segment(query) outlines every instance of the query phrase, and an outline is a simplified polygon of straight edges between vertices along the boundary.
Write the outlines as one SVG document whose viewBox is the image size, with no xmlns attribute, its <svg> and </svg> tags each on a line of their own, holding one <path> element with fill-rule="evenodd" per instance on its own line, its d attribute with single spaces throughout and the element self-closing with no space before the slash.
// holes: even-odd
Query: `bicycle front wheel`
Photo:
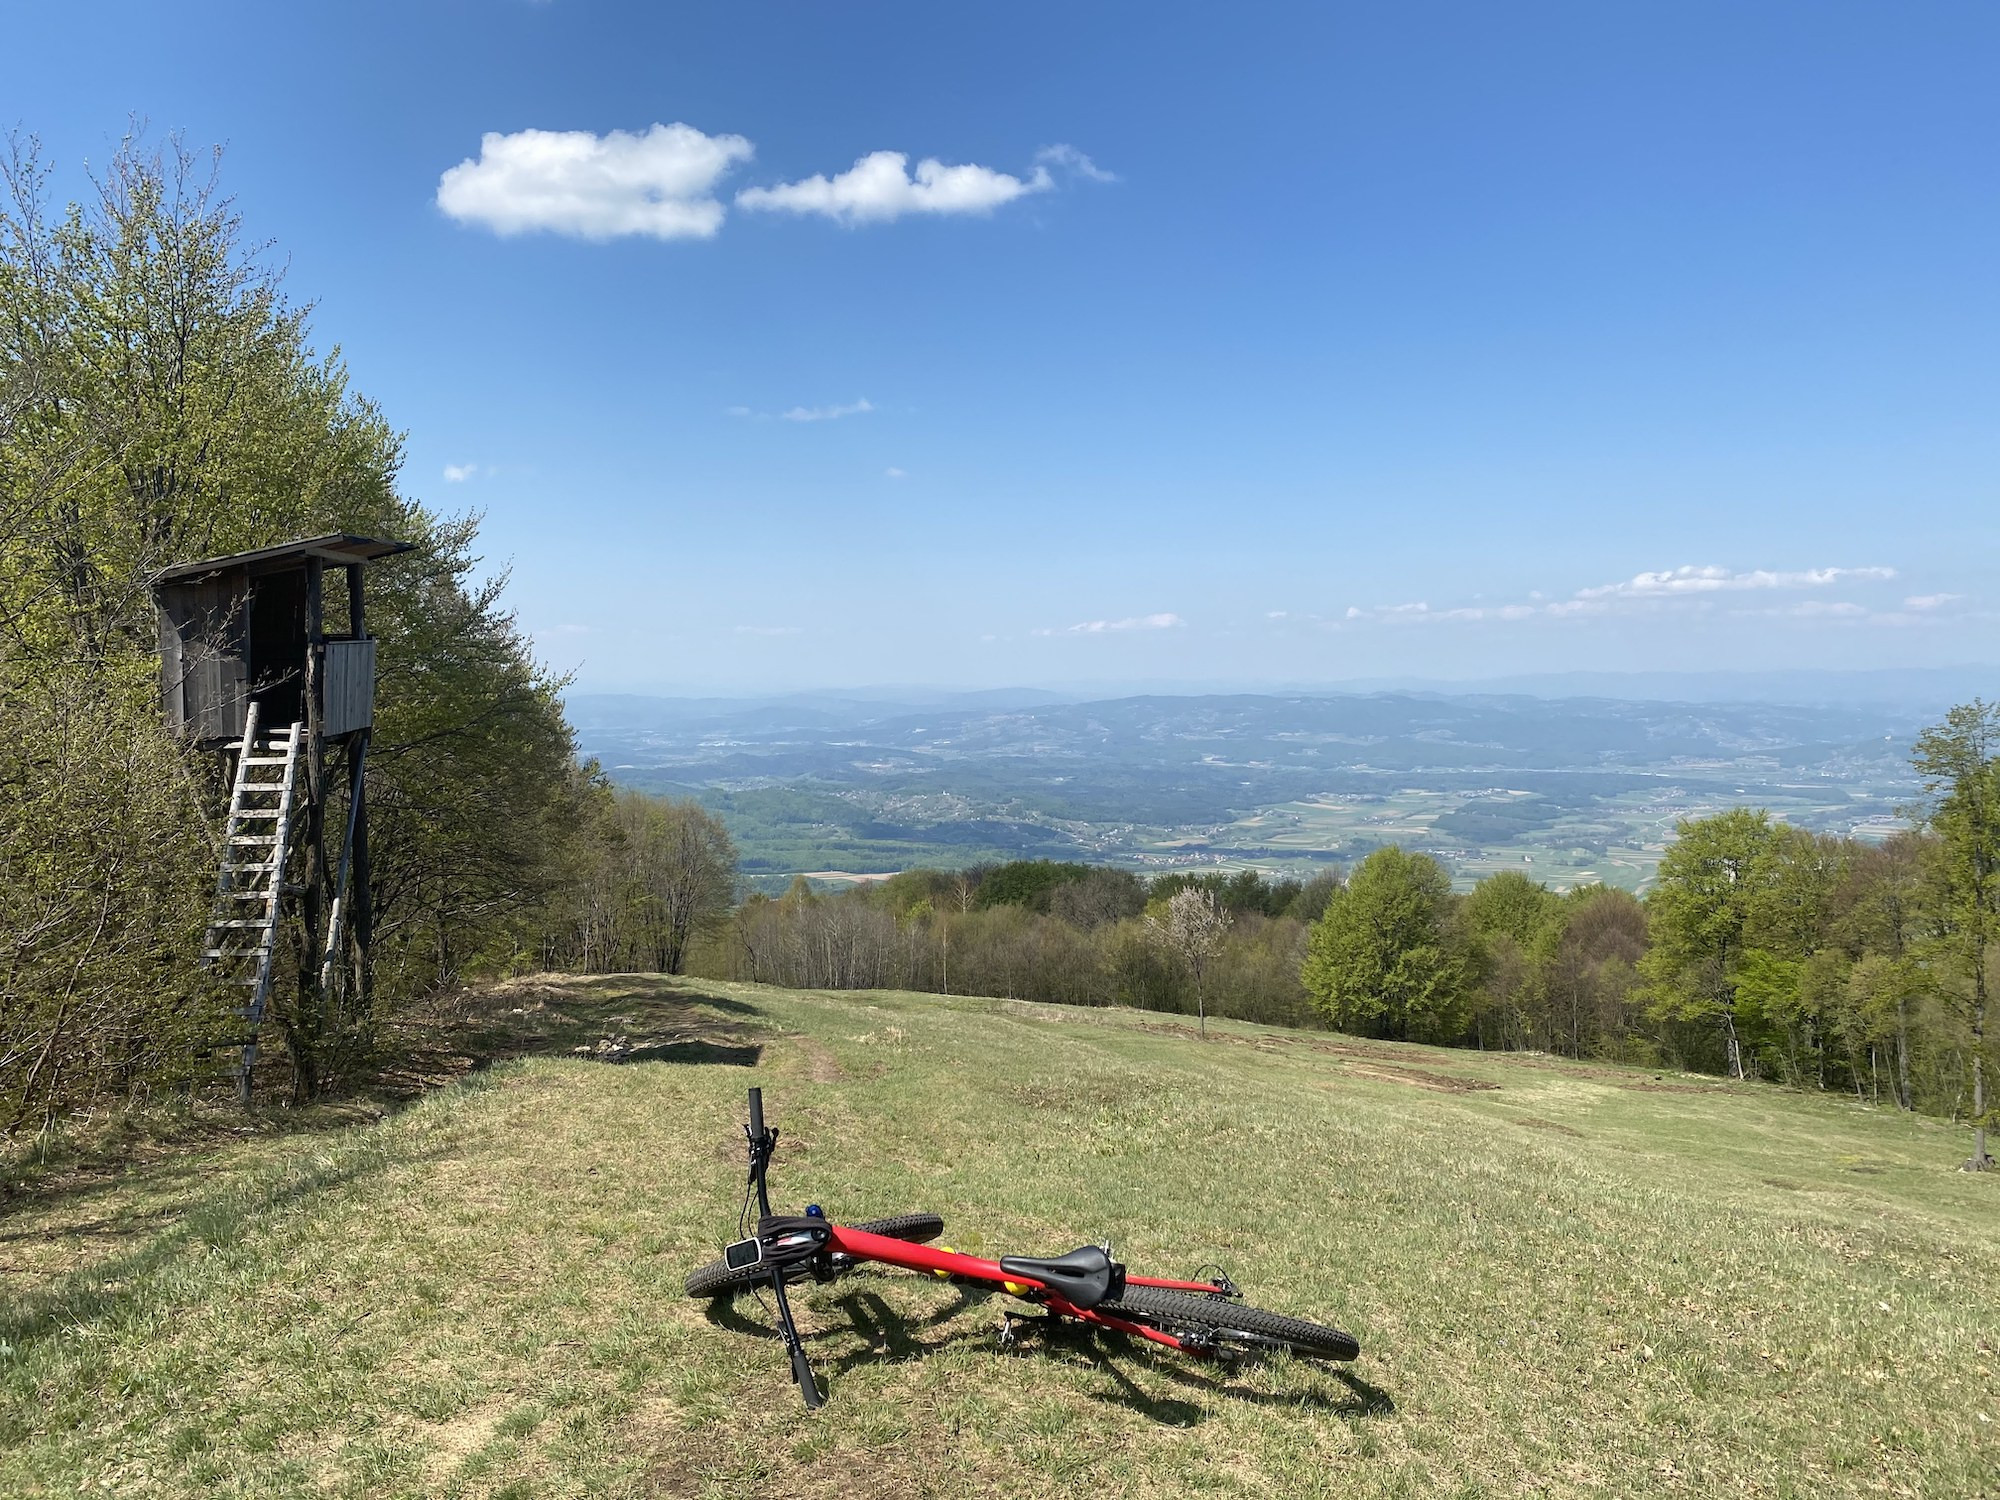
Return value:
<svg viewBox="0 0 2000 1500">
<path fill-rule="evenodd" d="M 1139 1286 L 1126 1286 L 1118 1301 L 1099 1303 L 1097 1312 L 1138 1322 L 1188 1340 L 1198 1351 L 1243 1354 L 1284 1348 L 1304 1357 L 1345 1361 L 1359 1357 L 1360 1342 L 1344 1331 L 1251 1307 L 1221 1296 L 1206 1296 Z"/>
<path fill-rule="evenodd" d="M 685 1294 L 695 1298 L 730 1298 L 754 1285 L 768 1283 L 770 1272 L 762 1267 L 732 1268 L 719 1259 L 698 1268 L 686 1277 Z M 932 1242 L 943 1232 L 943 1219 L 938 1215 L 918 1213 L 858 1223 L 848 1227 L 864 1232 L 919 1244 Z M 787 1277 L 794 1280 L 809 1273 L 802 1264 Z"/>
</svg>

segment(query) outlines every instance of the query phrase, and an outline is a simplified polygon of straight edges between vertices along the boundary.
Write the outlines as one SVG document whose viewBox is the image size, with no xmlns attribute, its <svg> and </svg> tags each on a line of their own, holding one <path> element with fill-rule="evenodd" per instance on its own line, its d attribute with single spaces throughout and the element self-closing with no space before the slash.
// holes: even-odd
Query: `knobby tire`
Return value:
<svg viewBox="0 0 2000 1500">
<path fill-rule="evenodd" d="M 1213 1336 L 1225 1350 L 1242 1352 L 1279 1345 L 1305 1357 L 1346 1361 L 1359 1357 L 1359 1342 L 1346 1332 L 1252 1307 L 1220 1296 L 1211 1297 L 1146 1287 L 1127 1286 L 1118 1301 L 1099 1303 L 1097 1312 L 1142 1323 L 1175 1335 L 1193 1334 L 1198 1341 Z"/>
</svg>

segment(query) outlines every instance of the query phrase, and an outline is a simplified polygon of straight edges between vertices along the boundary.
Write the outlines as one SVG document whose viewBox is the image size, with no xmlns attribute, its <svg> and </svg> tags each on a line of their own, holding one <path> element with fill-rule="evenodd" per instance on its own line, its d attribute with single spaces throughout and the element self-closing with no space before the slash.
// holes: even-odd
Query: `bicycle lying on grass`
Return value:
<svg viewBox="0 0 2000 1500">
<path fill-rule="evenodd" d="M 1309 1358 L 1344 1361 L 1359 1357 L 1359 1342 L 1346 1332 L 1243 1305 L 1240 1292 L 1225 1273 L 1206 1281 L 1162 1279 L 1129 1274 L 1104 1245 L 1084 1246 L 1057 1258 L 1007 1256 L 994 1260 L 929 1246 L 944 1230 L 941 1217 L 912 1214 L 847 1226 L 831 1222 L 815 1204 L 798 1216 L 773 1215 L 766 1178 L 779 1133 L 765 1124 L 760 1088 L 749 1089 L 749 1172 L 736 1242 L 727 1246 L 722 1259 L 696 1269 L 685 1279 L 688 1296 L 716 1299 L 767 1286 L 775 1293 L 778 1322 L 796 1380 L 809 1410 L 823 1401 L 789 1308 L 785 1285 L 809 1277 L 824 1284 L 870 1262 L 931 1274 L 960 1284 L 992 1287 L 1043 1309 L 1051 1317 L 1119 1331 L 1199 1357 L 1234 1358 L 1281 1349 Z M 760 1210 L 755 1232 L 746 1232 L 752 1193 Z M 1012 1342 L 1012 1318 L 1002 1323 L 1002 1347 Z"/>
</svg>

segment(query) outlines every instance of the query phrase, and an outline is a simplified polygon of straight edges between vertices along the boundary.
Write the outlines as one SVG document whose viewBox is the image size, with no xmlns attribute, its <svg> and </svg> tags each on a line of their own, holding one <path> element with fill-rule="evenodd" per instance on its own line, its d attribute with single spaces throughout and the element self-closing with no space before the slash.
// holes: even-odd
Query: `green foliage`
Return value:
<svg viewBox="0 0 2000 1500">
<path fill-rule="evenodd" d="M 1046 860 L 1012 861 L 985 872 L 979 883 L 976 902 L 981 909 L 1004 905 L 1025 907 L 1041 912 L 1048 911 L 1052 895 L 1059 886 L 1084 879 L 1090 874 L 1090 866 L 1074 863 L 1062 863 Z"/>
<path fill-rule="evenodd" d="M 1333 897 L 1312 929 L 1302 975 L 1304 984 L 1328 1019 L 1339 1029 L 1399 1039 L 1452 1039 L 1464 1021 L 1473 977 L 1473 959 L 1456 912 L 1448 875 L 1432 858 L 1391 846 L 1372 853 Z"/>
<path fill-rule="evenodd" d="M 1684 821 L 1676 825 L 1676 839 L 1660 865 L 1657 884 L 1647 902 L 1651 945 L 1641 965 L 1658 1019 L 1716 1028 L 1719 1053 L 1729 1071 L 1741 1072 L 1736 1016 L 1737 989 L 1745 947 L 1745 929 L 1774 868 L 1768 853 L 1775 834 L 1768 813 L 1738 808 L 1706 819 Z"/>
<path fill-rule="evenodd" d="M 370 571 L 368 619 L 383 665 L 369 766 L 376 985 L 335 1034 L 315 1026 L 317 955 L 294 949 L 273 1002 L 303 1089 L 368 1055 L 383 1015 L 424 991 L 534 946 L 530 920 L 561 873 L 573 830 L 587 825 L 557 690 L 499 600 L 504 579 L 480 579 L 473 521 L 441 519 L 397 493 L 402 442 L 374 405 L 350 391 L 344 365 L 308 346 L 305 310 L 287 303 L 207 167 L 176 147 L 156 156 L 128 139 L 103 171 L 95 198 L 52 219 L 33 145 L 16 146 L 0 211 L 0 748 L 0 821 L 8 838 L 0 869 L 0 1013 L 10 1045 L 0 1048 L 0 1109 L 54 1111 L 112 1093 L 138 1094 L 189 1077 L 196 1045 L 226 1038 L 193 962 L 215 874 L 216 765 L 161 735 L 151 581 L 168 564 L 337 530 L 409 540 L 416 551 Z M 67 913 L 99 913 L 83 930 L 37 913 L 58 892 Z M 337 620 L 347 604 L 337 576 L 328 605 Z"/>
<path fill-rule="evenodd" d="M 1934 801 L 1929 822 L 1936 836 L 1931 865 L 1931 905 L 1936 925 L 1930 947 L 1954 980 L 1949 991 L 1967 1025 L 1971 1070 L 1970 1114 L 1976 1130 L 1970 1166 L 1981 1171 L 1991 1164 L 1985 1149 L 1985 1131 L 1997 1121 L 1986 1088 L 1988 1040 L 1986 1035 L 1992 951 L 2000 932 L 2000 705 L 1977 700 L 1953 709 L 1944 723 L 1925 732 L 1917 742 L 1914 763 Z"/>
<path fill-rule="evenodd" d="M 226 999 L 204 983 L 196 965 L 214 874 L 205 839 L 202 799 L 180 754 L 153 717 L 135 717 L 124 694 L 94 692 L 82 678 L 52 683 L 9 681 L 0 656 L 0 1132 L 38 1124 L 99 1093 L 145 1095 L 190 1079 L 201 1046 L 231 1034 Z"/>
</svg>

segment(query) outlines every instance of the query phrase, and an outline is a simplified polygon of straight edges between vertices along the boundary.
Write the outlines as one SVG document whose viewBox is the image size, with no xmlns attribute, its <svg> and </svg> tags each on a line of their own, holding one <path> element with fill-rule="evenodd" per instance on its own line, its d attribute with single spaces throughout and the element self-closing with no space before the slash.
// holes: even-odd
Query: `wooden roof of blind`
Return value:
<svg viewBox="0 0 2000 1500">
<path fill-rule="evenodd" d="M 331 534 L 174 566 L 163 571 L 155 578 L 155 585 L 186 581 L 220 573 L 240 570 L 262 573 L 284 571 L 292 567 L 302 567 L 307 559 L 315 557 L 338 566 L 364 563 L 414 549 L 412 543 L 374 539 L 348 534 Z"/>
</svg>

